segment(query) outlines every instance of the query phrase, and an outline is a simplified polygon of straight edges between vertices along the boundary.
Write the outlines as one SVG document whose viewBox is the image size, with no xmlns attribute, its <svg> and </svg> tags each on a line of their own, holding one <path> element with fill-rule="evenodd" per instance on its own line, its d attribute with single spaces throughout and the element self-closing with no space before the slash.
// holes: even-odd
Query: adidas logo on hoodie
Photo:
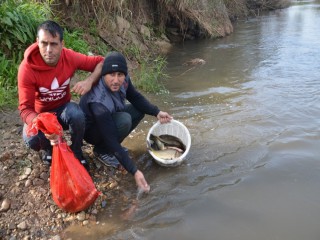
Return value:
<svg viewBox="0 0 320 240">
<path fill-rule="evenodd" d="M 40 101 L 46 102 L 50 102 L 59 100 L 66 96 L 66 89 L 68 86 L 70 82 L 70 78 L 68 78 L 60 87 L 57 78 L 54 78 L 54 79 L 51 84 L 51 89 L 48 89 L 44 87 L 39 87 L 40 97 L 39 96 Z"/>
</svg>

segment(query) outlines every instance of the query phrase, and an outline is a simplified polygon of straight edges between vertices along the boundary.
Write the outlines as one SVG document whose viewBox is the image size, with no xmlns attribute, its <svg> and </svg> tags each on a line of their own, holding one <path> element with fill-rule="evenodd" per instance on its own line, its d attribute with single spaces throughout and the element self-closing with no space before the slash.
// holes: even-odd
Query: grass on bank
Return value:
<svg viewBox="0 0 320 240">
<path fill-rule="evenodd" d="M 134 83 L 135 87 L 144 91 L 145 92 L 149 92 L 163 94 L 168 94 L 168 91 L 162 83 L 162 81 L 168 79 L 169 77 L 165 72 L 165 68 L 167 63 L 164 57 L 157 57 L 156 59 L 151 61 L 152 62 L 147 62 L 145 61 L 140 64 L 140 66 L 139 70 L 135 73 L 134 78 Z"/>
</svg>

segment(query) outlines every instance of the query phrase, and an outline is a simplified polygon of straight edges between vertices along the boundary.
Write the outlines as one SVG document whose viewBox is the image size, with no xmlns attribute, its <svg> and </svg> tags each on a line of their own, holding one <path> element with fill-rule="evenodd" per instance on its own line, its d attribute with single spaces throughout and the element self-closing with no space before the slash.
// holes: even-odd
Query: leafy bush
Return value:
<svg viewBox="0 0 320 240">
<path fill-rule="evenodd" d="M 0 23 L 1 27 L 0 34 L 0 48 L 3 54 L 10 58 L 12 55 L 24 50 L 28 45 L 35 41 L 36 29 L 39 23 L 43 21 L 49 16 L 50 12 L 49 8 L 47 4 L 42 4 L 32 1 L 22 0 L 24 1 L 5 0 L 0 6 Z"/>
<path fill-rule="evenodd" d="M 83 39 L 83 33 L 79 31 L 76 30 L 71 32 L 72 31 L 65 30 L 64 33 L 64 37 L 65 47 L 73 49 L 73 50 L 84 54 L 88 54 L 89 50 L 89 46 L 87 42 Z"/>
<path fill-rule="evenodd" d="M 0 88 L 7 90 L 11 88 L 16 86 L 16 80 L 18 69 L 18 67 L 22 58 L 22 52 L 19 52 L 16 56 L 15 52 L 11 58 L 11 59 L 6 58 L 5 55 L 0 56 Z"/>
<path fill-rule="evenodd" d="M 0 89 L 0 108 L 6 106 L 12 106 L 17 104 L 17 75 L 18 67 L 22 59 L 24 50 L 32 43 L 35 41 L 36 35 L 36 29 L 39 23 L 47 19 L 50 14 L 49 2 L 39 3 L 35 1 L 22 0 L 18 1 L 12 0 L 1 0 L 0 9 Z"/>
</svg>

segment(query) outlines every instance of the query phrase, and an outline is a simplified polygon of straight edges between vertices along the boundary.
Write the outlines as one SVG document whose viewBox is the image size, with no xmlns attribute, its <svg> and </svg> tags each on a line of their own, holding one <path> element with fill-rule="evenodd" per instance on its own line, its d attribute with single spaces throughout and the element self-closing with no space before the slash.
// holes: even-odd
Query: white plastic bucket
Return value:
<svg viewBox="0 0 320 240">
<path fill-rule="evenodd" d="M 148 150 L 150 154 L 159 165 L 163 166 L 172 167 L 180 165 L 185 159 L 190 150 L 191 144 L 191 137 L 189 131 L 185 125 L 180 122 L 176 120 L 171 120 L 171 122 L 169 123 L 161 124 L 159 121 L 154 124 L 150 129 L 147 136 L 147 144 Z M 167 159 L 162 159 L 154 155 L 152 151 L 149 149 L 148 140 L 150 143 L 150 135 L 152 134 L 158 136 L 166 134 L 174 136 L 178 138 L 183 142 L 186 147 L 186 149 L 183 154 L 179 157 L 174 159 L 169 160 Z"/>
</svg>

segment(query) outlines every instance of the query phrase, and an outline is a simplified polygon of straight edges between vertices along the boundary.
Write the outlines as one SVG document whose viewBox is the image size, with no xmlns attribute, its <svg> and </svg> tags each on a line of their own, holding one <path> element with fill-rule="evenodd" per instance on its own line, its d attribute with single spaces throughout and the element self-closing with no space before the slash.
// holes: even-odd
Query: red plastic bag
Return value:
<svg viewBox="0 0 320 240">
<path fill-rule="evenodd" d="M 37 115 L 37 117 L 27 126 L 26 130 L 27 136 L 33 136 L 37 134 L 39 130 L 46 134 L 56 134 L 62 136 L 63 134 L 63 129 L 54 113 L 45 112 Z"/>
<path fill-rule="evenodd" d="M 66 142 L 62 141 L 58 144 L 53 146 L 53 152 L 50 176 L 50 186 L 53 199 L 59 207 L 68 212 L 79 212 L 89 207 L 96 199 L 101 194 L 97 190 L 90 176 L 78 159 L 77 160 Z M 37 133 L 38 129 L 47 134 L 56 133 L 62 137 L 63 130 L 56 117 L 53 113 L 41 113 L 33 123 L 27 130 L 28 135 Z"/>
<path fill-rule="evenodd" d="M 90 176 L 86 170 L 80 162 L 75 158 L 73 153 L 65 141 L 57 145 L 53 146 L 53 152 L 51 169 L 50 174 L 50 185 L 53 198 L 55 202 L 58 206 L 66 211 L 71 212 L 78 212 L 87 208 L 95 201 L 99 194 L 95 187 L 93 182 Z"/>
</svg>

